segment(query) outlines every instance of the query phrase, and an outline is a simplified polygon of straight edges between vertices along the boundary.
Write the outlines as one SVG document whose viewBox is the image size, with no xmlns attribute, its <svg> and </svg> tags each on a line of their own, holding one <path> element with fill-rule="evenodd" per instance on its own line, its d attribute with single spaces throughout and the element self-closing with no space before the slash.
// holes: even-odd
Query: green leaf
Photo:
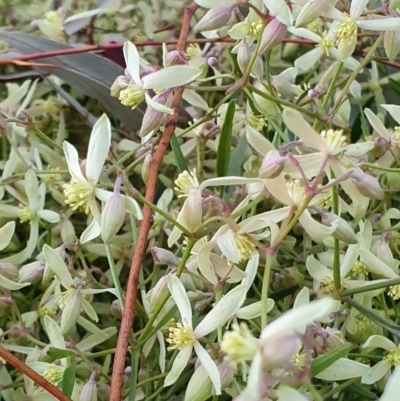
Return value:
<svg viewBox="0 0 400 401">
<path fill-rule="evenodd" d="M 389 80 L 391 88 L 392 89 L 400 96 L 400 83 L 396 81 L 391 78 L 389 78 Z"/>
<path fill-rule="evenodd" d="M 312 361 L 311 370 L 311 377 L 315 377 L 317 375 L 322 372 L 330 366 L 336 361 L 343 357 L 347 356 L 350 349 L 350 345 L 343 345 L 342 347 L 335 348 L 320 356 L 316 358 Z"/>
<path fill-rule="evenodd" d="M 128 107 L 123 106 L 119 100 L 110 95 L 110 88 L 116 77 L 124 74 L 124 69 L 111 61 L 103 57 L 87 52 L 89 53 L 70 54 L 57 57 L 53 57 L 35 60 L 35 63 L 53 64 L 55 68 L 47 66 L 36 69 L 43 74 L 51 74 L 57 76 L 79 93 L 79 94 L 91 97 L 98 100 L 111 115 L 121 121 L 127 128 L 133 131 L 137 131 L 140 127 L 143 115 L 143 111 L 138 109 L 132 110 Z M 14 48 L 23 55 L 44 52 L 71 49 L 72 47 L 68 46 L 46 39 L 20 32 L 10 32 L 0 31 L 0 38 Z"/>
<path fill-rule="evenodd" d="M 75 383 L 76 373 L 76 367 L 74 363 L 73 366 L 70 366 L 65 369 L 62 382 L 62 391 L 67 397 L 71 397 Z"/>
<path fill-rule="evenodd" d="M 187 165 L 186 160 L 181 150 L 180 146 L 176 137 L 175 133 L 171 138 L 170 144 L 176 160 L 178 171 L 181 173 L 186 170 L 188 170 L 188 166 Z"/>
<path fill-rule="evenodd" d="M 231 151 L 231 141 L 232 133 L 233 119 L 235 111 L 235 101 L 231 100 L 227 108 L 224 121 L 222 125 L 217 153 L 217 163 L 216 168 L 218 177 L 225 177 L 227 174 L 229 166 Z"/>
<path fill-rule="evenodd" d="M 56 347 L 52 347 L 47 351 L 47 355 L 52 358 L 54 359 L 71 358 L 75 358 L 75 352 L 71 350 L 55 348 Z"/>
<path fill-rule="evenodd" d="M 392 321 L 385 318 L 380 314 L 377 311 L 367 308 L 350 298 L 345 298 L 344 301 L 352 306 L 360 312 L 369 319 L 387 330 L 398 338 L 400 338 L 400 328 L 397 324 Z"/>
</svg>

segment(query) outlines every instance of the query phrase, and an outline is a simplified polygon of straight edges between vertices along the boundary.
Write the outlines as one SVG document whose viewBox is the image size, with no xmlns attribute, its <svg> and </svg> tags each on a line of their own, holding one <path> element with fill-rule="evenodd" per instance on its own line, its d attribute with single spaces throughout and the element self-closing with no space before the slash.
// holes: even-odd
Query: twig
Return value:
<svg viewBox="0 0 400 401">
<path fill-rule="evenodd" d="M 110 395 L 109 399 L 113 401 L 120 401 L 122 396 L 123 376 L 125 365 L 125 359 L 127 351 L 130 334 L 135 315 L 135 304 L 138 287 L 138 279 L 142 262 L 147 246 L 147 240 L 148 234 L 153 223 L 152 211 L 146 204 L 142 209 L 143 218 L 141 222 L 130 270 L 127 287 L 125 303 L 117 345 L 115 354 Z M 158 180 L 158 172 L 172 136 L 175 130 L 178 116 L 178 109 L 182 100 L 183 88 L 178 88 L 175 92 L 173 100 L 172 107 L 175 111 L 173 115 L 169 116 L 166 126 L 156 150 L 150 162 L 148 179 L 145 197 L 150 202 L 154 202 L 155 190 Z M 191 19 L 198 6 L 194 1 L 184 12 L 181 30 L 176 49 L 184 52 L 187 41 L 187 37 L 189 32 Z"/>
<path fill-rule="evenodd" d="M 64 393 L 33 370 L 23 362 L 18 359 L 11 353 L 2 346 L 0 344 L 0 357 L 19 371 L 34 381 L 37 385 L 41 387 L 56 398 L 61 401 L 71 401 L 71 399 L 64 394 Z"/>
</svg>

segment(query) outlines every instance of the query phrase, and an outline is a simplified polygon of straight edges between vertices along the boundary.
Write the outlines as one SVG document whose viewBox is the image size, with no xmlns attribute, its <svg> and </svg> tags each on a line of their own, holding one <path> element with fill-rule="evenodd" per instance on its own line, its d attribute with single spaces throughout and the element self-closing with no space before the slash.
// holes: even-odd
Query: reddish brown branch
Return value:
<svg viewBox="0 0 400 401">
<path fill-rule="evenodd" d="M 114 43 L 113 44 L 99 45 L 88 45 L 75 48 L 63 49 L 51 51 L 28 54 L 15 57 L 0 59 L 0 64 L 16 64 L 20 62 L 52 57 L 58 57 L 67 55 L 91 52 L 100 52 L 113 49 L 121 49 L 124 45 Z M 206 43 L 234 43 L 237 41 L 228 37 L 223 37 L 219 38 L 212 38 L 208 39 L 204 38 L 186 40 L 186 43 L 195 43 L 199 44 Z M 176 40 L 169 40 L 162 42 L 150 40 L 141 41 L 133 42 L 137 47 L 154 46 L 161 46 L 164 42 L 167 45 L 177 45 L 178 41 Z M 314 45 L 315 43 L 309 40 L 292 38 L 283 40 L 284 43 L 293 43 L 309 45 Z"/>
<path fill-rule="evenodd" d="M 21 361 L 12 354 L 10 352 L 0 345 L 0 357 L 2 358 L 20 372 L 32 379 L 36 384 L 44 389 L 56 398 L 61 401 L 71 401 L 71 399 L 64 394 L 64 393 L 33 370 L 23 362 Z"/>
<path fill-rule="evenodd" d="M 148 234 L 153 223 L 152 210 L 145 205 L 142 209 L 143 218 L 140 224 L 138 236 L 134 251 L 128 281 L 125 303 L 117 345 L 114 359 L 113 370 L 110 394 L 110 400 L 115 401 L 120 401 L 122 397 L 123 375 L 130 334 L 135 315 L 135 304 L 138 287 L 138 279 L 142 262 L 147 246 L 147 242 Z M 148 202 L 153 203 L 158 179 L 159 170 L 164 156 L 168 148 L 172 136 L 175 130 L 176 124 L 178 117 L 178 109 L 182 100 L 183 88 L 179 88 L 175 92 L 173 100 L 172 107 L 175 111 L 173 115 L 169 116 L 166 126 L 156 150 L 151 159 L 149 169 L 149 174 L 145 196 Z M 190 6 L 186 8 L 184 13 L 180 35 L 176 48 L 179 51 L 184 51 L 187 41 L 191 19 L 198 6 L 194 1 Z"/>
</svg>

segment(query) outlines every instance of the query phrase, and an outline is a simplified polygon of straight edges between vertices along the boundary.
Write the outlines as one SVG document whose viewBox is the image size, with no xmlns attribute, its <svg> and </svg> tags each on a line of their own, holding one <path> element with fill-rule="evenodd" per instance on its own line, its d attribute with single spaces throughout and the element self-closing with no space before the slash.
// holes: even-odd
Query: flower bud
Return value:
<svg viewBox="0 0 400 401">
<path fill-rule="evenodd" d="M 203 365 L 200 365 L 195 371 L 190 379 L 185 392 L 185 396 L 184 401 L 205 401 L 211 397 L 212 393 L 213 385 L 210 378 Z"/>
<path fill-rule="evenodd" d="M 296 20 L 296 25 L 295 23 L 296 28 L 303 27 L 312 22 L 320 16 L 324 10 L 327 5 L 328 1 L 326 0 L 312 0 L 305 3 L 300 12 Z"/>
<path fill-rule="evenodd" d="M 166 276 L 162 276 L 158 281 L 154 287 L 146 293 L 146 298 L 147 298 L 150 304 L 150 305 L 152 311 L 156 305 L 161 301 L 164 296 L 168 291 L 167 281 Z"/>
<path fill-rule="evenodd" d="M 386 241 L 385 235 L 382 235 L 377 246 L 376 253 L 377 257 L 384 262 L 387 266 L 392 267 L 393 265 L 393 260 L 394 260 L 392 252 L 389 246 Z"/>
<path fill-rule="evenodd" d="M 68 217 L 64 216 L 61 221 L 61 233 L 60 231 L 61 238 L 63 243 L 71 243 L 75 242 L 76 238 L 76 233 L 74 227 L 72 223 Z"/>
<path fill-rule="evenodd" d="M 364 173 L 353 173 L 351 176 L 352 181 L 360 193 L 364 196 L 368 198 L 380 200 L 384 199 L 384 193 L 380 185 L 378 180 L 374 177 L 368 174 Z"/>
<path fill-rule="evenodd" d="M 257 105 L 260 108 L 267 114 L 272 117 L 274 117 L 278 115 L 279 111 L 276 104 L 272 101 L 267 99 L 256 93 L 253 93 L 254 98 Z M 254 87 L 260 91 L 266 94 L 269 94 L 268 90 L 265 87 L 260 81 L 255 81 L 254 83 Z"/>
<path fill-rule="evenodd" d="M 277 45 L 281 43 L 285 36 L 287 32 L 287 26 L 278 21 L 276 18 L 273 18 L 266 27 L 263 32 L 259 49 L 259 56 L 270 50 Z"/>
<path fill-rule="evenodd" d="M 31 283 L 40 278 L 41 278 L 45 268 L 45 263 L 42 261 L 35 261 L 33 262 L 25 265 L 20 268 L 18 281 L 21 283 Z"/>
<path fill-rule="evenodd" d="M 0 275 L 1 275 L 11 280 L 15 280 L 17 279 L 19 275 L 18 270 L 12 263 L 5 262 L 1 262 L 0 265 Z"/>
<path fill-rule="evenodd" d="M 277 154 L 273 151 L 269 151 L 264 158 L 258 174 L 259 178 L 266 179 L 272 179 L 277 177 L 283 171 L 285 163 L 288 159 L 286 157 L 282 157 Z"/>
<path fill-rule="evenodd" d="M 237 60 L 240 71 L 244 74 L 251 59 L 250 49 L 245 39 L 242 39 L 239 44 L 237 48 Z"/>
<path fill-rule="evenodd" d="M 111 307 L 111 312 L 112 316 L 116 318 L 121 319 L 122 315 L 122 310 L 121 305 L 118 299 L 116 299 L 112 302 Z"/>
<path fill-rule="evenodd" d="M 321 222 L 325 225 L 330 226 L 328 225 L 335 224 L 336 228 L 332 235 L 335 238 L 347 244 L 356 244 L 358 241 L 357 237 L 350 225 L 343 219 L 333 213 L 329 213 L 319 212 L 322 216 Z"/>
<path fill-rule="evenodd" d="M 230 21 L 233 17 L 233 11 L 236 7 L 236 4 L 226 7 L 220 7 L 209 9 L 200 21 L 196 25 L 194 28 L 194 32 L 202 32 L 214 30 L 221 28 L 229 24 Z"/>
<path fill-rule="evenodd" d="M 114 97 L 119 98 L 121 90 L 125 89 L 128 86 L 129 82 L 129 81 L 126 76 L 122 75 L 119 75 L 114 81 L 110 89 L 110 93 L 112 97 Z"/>
<path fill-rule="evenodd" d="M 76 323 L 80 315 L 82 304 L 81 306 L 82 297 L 80 288 L 78 288 L 73 294 L 66 302 L 63 308 L 59 307 L 62 309 L 62 313 L 60 325 L 61 331 L 64 334 L 70 331 L 71 329 Z"/>
<path fill-rule="evenodd" d="M 397 31 L 384 31 L 384 37 L 383 41 L 384 45 L 384 49 L 387 57 L 388 57 L 389 61 L 393 62 L 396 58 L 400 50 L 400 30 L 395 30 Z"/>
<path fill-rule="evenodd" d="M 175 50 L 172 50 L 166 54 L 165 61 L 166 68 L 167 67 L 178 65 L 183 65 L 187 64 L 187 60 L 186 56 L 183 52 Z"/>
<path fill-rule="evenodd" d="M 97 401 L 97 386 L 94 380 L 95 378 L 96 373 L 94 370 L 91 375 L 90 379 L 83 387 L 81 393 L 79 397 L 79 401 Z"/>
<path fill-rule="evenodd" d="M 110 198 L 106 202 L 101 215 L 101 235 L 104 243 L 109 244 L 120 229 L 124 221 L 125 215 L 125 209 L 124 200 L 122 196 L 119 191 L 120 181 L 120 177 L 118 177 L 115 186 L 114 191 Z"/>
<path fill-rule="evenodd" d="M 142 124 L 139 135 L 142 138 L 151 132 L 159 128 L 163 122 L 165 118 L 165 112 L 163 112 L 156 110 L 152 107 L 148 106 L 145 113 L 143 117 Z M 172 100 L 172 91 L 165 91 L 158 94 L 153 97 L 152 101 L 168 108 Z"/>
<path fill-rule="evenodd" d="M 178 258 L 171 252 L 165 249 L 157 247 L 152 247 L 151 251 L 155 264 L 162 265 L 166 265 L 170 267 L 175 267 L 177 266 L 179 262 L 179 258 Z"/>
<path fill-rule="evenodd" d="M 359 100 L 361 99 L 362 93 L 362 88 L 359 82 L 355 80 L 353 80 L 350 85 L 349 90 L 350 94 L 355 98 Z"/>
<path fill-rule="evenodd" d="M 152 158 L 152 156 L 149 152 L 145 157 L 141 168 L 141 176 L 145 184 L 147 184 L 147 182 L 149 175 L 149 170 L 150 162 Z"/>
<path fill-rule="evenodd" d="M 207 59 L 207 64 L 212 68 L 217 68 L 219 66 L 219 62 L 217 58 L 213 56 Z"/>
</svg>

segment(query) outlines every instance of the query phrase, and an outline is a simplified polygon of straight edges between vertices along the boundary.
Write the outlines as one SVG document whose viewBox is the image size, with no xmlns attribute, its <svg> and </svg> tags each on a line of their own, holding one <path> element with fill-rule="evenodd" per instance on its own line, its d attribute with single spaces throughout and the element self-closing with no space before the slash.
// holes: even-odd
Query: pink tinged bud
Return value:
<svg viewBox="0 0 400 401">
<path fill-rule="evenodd" d="M 285 36 L 287 32 L 287 26 L 278 21 L 277 19 L 273 18 L 268 24 L 264 30 L 262 35 L 261 42 L 259 50 L 259 56 L 270 50 L 277 45 L 281 43 Z"/>
<path fill-rule="evenodd" d="M 121 319 L 122 317 L 122 310 L 121 305 L 118 299 L 117 299 L 113 301 L 111 305 L 111 312 L 112 316 L 118 319 Z"/>
<path fill-rule="evenodd" d="M 157 247 L 153 247 L 151 251 L 155 264 L 160 265 L 166 265 L 172 267 L 176 267 L 179 263 L 179 258 L 176 257 L 173 253 L 168 250 L 161 248 Z"/>
<path fill-rule="evenodd" d="M 263 358 L 264 363 L 267 370 L 271 370 L 282 366 L 289 362 L 291 358 L 295 355 L 299 348 L 299 343 L 298 336 L 295 334 L 289 335 L 278 337 L 272 339 L 268 339 L 268 343 L 263 344 L 261 340 L 262 347 L 261 351 Z M 276 350 L 280 350 L 280 352 L 276 352 Z"/>
<path fill-rule="evenodd" d="M 194 28 L 194 32 L 202 32 L 214 30 L 224 27 L 230 23 L 233 18 L 233 11 L 236 7 L 236 5 L 232 5 L 227 7 L 219 7 L 210 9 L 196 25 Z"/>
<path fill-rule="evenodd" d="M 19 275 L 18 270 L 12 263 L 5 262 L 1 262 L 0 265 L 0 275 L 1 275 L 11 280 L 15 280 L 17 279 Z"/>
<path fill-rule="evenodd" d="M 320 16 L 326 7 L 328 2 L 327 0 L 311 0 L 306 3 L 301 10 L 297 18 L 296 23 L 296 27 L 303 27 L 312 22 Z"/>
<path fill-rule="evenodd" d="M 282 157 L 278 155 L 272 155 L 270 150 L 266 155 L 259 170 L 259 175 L 258 173 L 259 178 L 266 179 L 272 179 L 277 177 L 283 171 L 285 163 L 288 159 L 286 157 Z"/>
<path fill-rule="evenodd" d="M 107 200 L 102 212 L 101 217 L 100 225 L 101 231 L 101 236 L 105 244 L 109 244 L 118 232 L 122 226 L 124 221 L 125 215 L 125 209 L 124 200 L 122 196 L 119 191 L 120 177 L 118 177 L 116 182 L 114 191 L 110 198 Z"/>
<path fill-rule="evenodd" d="M 142 138 L 153 131 L 159 128 L 164 121 L 165 117 L 165 113 L 156 110 L 149 106 L 148 106 L 142 120 L 142 125 L 140 130 L 139 135 Z M 172 99 L 172 91 L 167 91 L 154 96 L 152 100 L 160 105 L 169 107 Z"/>
<path fill-rule="evenodd" d="M 168 288 L 166 276 L 162 276 L 153 288 L 148 292 L 146 296 L 150 304 L 151 310 L 153 310 L 159 303 L 163 298 L 168 291 L 169 291 Z"/>
<path fill-rule="evenodd" d="M 79 397 L 79 401 L 97 401 L 97 386 L 94 379 L 95 379 L 95 371 L 93 371 L 90 378 L 89 382 L 86 383 L 83 387 L 81 393 Z"/>
<path fill-rule="evenodd" d="M 168 52 L 166 56 L 165 63 L 167 68 L 168 67 L 178 65 L 185 65 L 187 64 L 187 60 L 186 55 L 182 52 L 175 50 L 171 50 L 173 51 Z"/>
<path fill-rule="evenodd" d="M 329 226 L 335 224 L 336 228 L 332 235 L 335 238 L 347 244 L 356 244 L 358 241 L 357 237 L 350 225 L 343 219 L 333 213 L 322 213 L 322 218 L 321 220 L 322 224 Z"/>
<path fill-rule="evenodd" d="M 384 236 L 382 236 L 378 244 L 376 252 L 377 257 L 381 260 L 387 265 L 391 267 L 393 264 L 393 260 L 394 260 L 392 252 L 389 246 L 386 241 Z"/>
<path fill-rule="evenodd" d="M 385 53 L 389 60 L 389 61 L 393 62 L 397 57 L 400 51 L 400 30 L 396 30 L 398 31 L 385 31 L 384 34 L 384 41 L 383 39 Z"/>
<path fill-rule="evenodd" d="M 207 64 L 212 68 L 217 68 L 219 66 L 219 62 L 217 58 L 215 57 L 209 57 L 207 60 Z"/>
<path fill-rule="evenodd" d="M 384 197 L 384 193 L 380 185 L 378 180 L 374 177 L 368 174 L 364 173 L 353 173 L 351 176 L 352 181 L 360 193 L 365 197 L 378 200 L 382 200 Z"/>
<path fill-rule="evenodd" d="M 19 271 L 19 277 L 18 281 L 21 283 L 25 283 L 28 282 L 30 283 L 42 277 L 44 271 L 45 265 L 43 261 L 37 261 L 33 262 L 23 266 Z"/>
</svg>

